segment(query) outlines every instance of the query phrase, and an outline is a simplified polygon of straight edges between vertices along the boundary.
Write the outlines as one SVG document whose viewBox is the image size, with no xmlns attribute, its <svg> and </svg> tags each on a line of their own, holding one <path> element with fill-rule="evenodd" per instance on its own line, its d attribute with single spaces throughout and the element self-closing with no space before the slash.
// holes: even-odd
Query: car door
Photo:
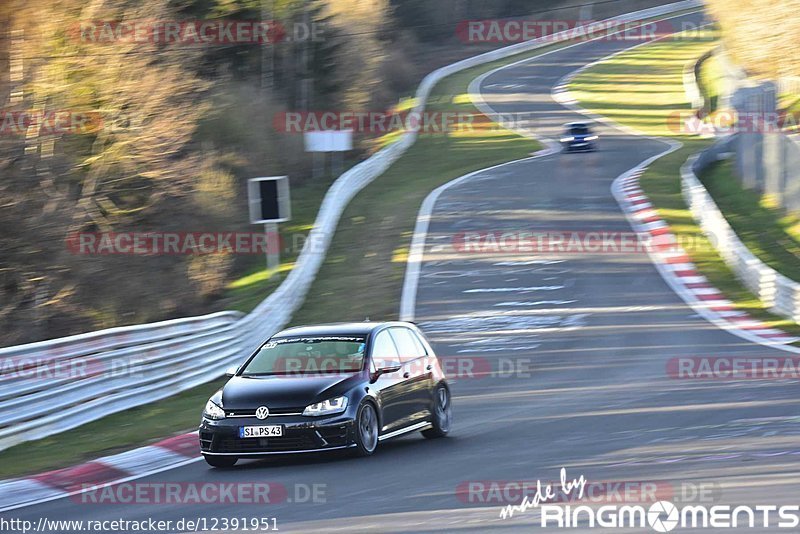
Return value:
<svg viewBox="0 0 800 534">
<path fill-rule="evenodd" d="M 410 395 L 409 379 L 405 377 L 398 350 L 388 330 L 384 329 L 376 334 L 371 344 L 370 357 L 371 372 L 375 372 L 380 367 L 396 365 L 401 365 L 400 371 L 380 375 L 373 385 L 377 393 L 378 399 L 381 405 L 382 421 L 382 433 L 389 432 L 402 426 L 408 419 L 410 415 L 412 401 Z"/>
<path fill-rule="evenodd" d="M 409 423 L 427 417 L 430 412 L 430 389 L 431 373 L 426 361 L 426 354 L 420 343 L 414 339 L 414 334 L 410 329 L 403 327 L 393 327 L 389 329 L 399 353 L 403 376 L 407 382 L 408 392 L 408 407 L 404 410 L 408 417 L 403 423 Z"/>
</svg>

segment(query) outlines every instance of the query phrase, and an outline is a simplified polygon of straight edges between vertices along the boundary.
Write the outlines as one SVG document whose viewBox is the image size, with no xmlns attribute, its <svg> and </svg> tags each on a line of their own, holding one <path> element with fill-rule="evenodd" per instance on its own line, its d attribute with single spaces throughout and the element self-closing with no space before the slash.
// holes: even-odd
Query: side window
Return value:
<svg viewBox="0 0 800 534">
<path fill-rule="evenodd" d="M 406 328 L 391 328 L 390 331 L 399 351 L 400 359 L 403 362 L 416 359 L 424 355 L 424 350 L 416 343 L 412 332 Z"/>
<path fill-rule="evenodd" d="M 388 366 L 399 363 L 400 359 L 398 354 L 398 350 L 390 335 L 388 330 L 383 330 L 377 334 L 373 342 L 372 353 L 372 361 L 373 368 Z"/>
<path fill-rule="evenodd" d="M 428 355 L 427 350 L 420 337 L 416 332 L 410 330 L 412 339 L 417 346 L 418 347 L 418 351 L 420 355 L 424 356 Z"/>
</svg>

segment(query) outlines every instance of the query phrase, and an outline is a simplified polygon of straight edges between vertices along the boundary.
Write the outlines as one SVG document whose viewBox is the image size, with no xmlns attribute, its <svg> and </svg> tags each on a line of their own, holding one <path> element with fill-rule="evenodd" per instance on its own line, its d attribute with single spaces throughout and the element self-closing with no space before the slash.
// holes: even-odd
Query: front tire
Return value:
<svg viewBox="0 0 800 534">
<path fill-rule="evenodd" d="M 377 413 L 373 404 L 368 402 L 361 405 L 357 413 L 355 429 L 355 452 L 357 456 L 369 456 L 373 454 L 377 448 L 378 442 L 379 426 Z"/>
<path fill-rule="evenodd" d="M 225 456 L 207 455 L 203 455 L 206 462 L 211 466 L 217 468 L 230 468 L 234 466 L 237 462 L 238 458 L 234 456 Z"/>
<path fill-rule="evenodd" d="M 440 384 L 437 388 L 434 395 L 433 417 L 431 422 L 432 428 L 421 432 L 424 437 L 430 439 L 441 438 L 447 436 L 450 430 L 452 418 L 451 398 L 450 393 L 447 387 Z"/>
</svg>

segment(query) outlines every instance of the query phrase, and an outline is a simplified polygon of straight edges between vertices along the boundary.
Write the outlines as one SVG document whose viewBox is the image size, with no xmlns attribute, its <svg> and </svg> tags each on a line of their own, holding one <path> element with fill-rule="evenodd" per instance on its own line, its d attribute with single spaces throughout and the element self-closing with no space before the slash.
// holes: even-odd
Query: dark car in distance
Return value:
<svg viewBox="0 0 800 534">
<path fill-rule="evenodd" d="M 231 467 L 240 459 L 267 455 L 349 449 L 361 456 L 372 455 L 381 441 L 416 431 L 428 438 L 445 437 L 450 429 L 452 414 L 450 390 L 438 359 L 425 337 L 414 324 L 403 322 L 363 322 L 289 328 L 271 337 L 237 369 L 229 371 L 230 381 L 210 398 L 203 412 L 199 433 L 201 452 L 208 463 L 215 467 Z"/>
<path fill-rule="evenodd" d="M 573 122 L 564 125 L 564 132 L 560 140 L 562 147 L 565 152 L 576 151 L 592 151 L 596 150 L 596 143 L 598 136 L 593 132 L 591 127 L 588 123 L 582 122 Z"/>
</svg>

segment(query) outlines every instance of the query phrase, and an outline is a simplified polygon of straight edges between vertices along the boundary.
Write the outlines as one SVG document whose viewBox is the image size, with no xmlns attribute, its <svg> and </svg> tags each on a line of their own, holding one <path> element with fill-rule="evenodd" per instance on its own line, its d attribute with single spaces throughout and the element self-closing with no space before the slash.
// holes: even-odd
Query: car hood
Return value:
<svg viewBox="0 0 800 534">
<path fill-rule="evenodd" d="M 359 374 L 332 374 L 300 377 L 296 376 L 274 376 L 248 377 L 238 376 L 231 378 L 222 391 L 222 404 L 225 410 L 239 410 L 254 409 L 259 406 L 264 405 L 271 409 L 302 408 L 310 404 L 344 394 L 359 378 Z"/>
</svg>

